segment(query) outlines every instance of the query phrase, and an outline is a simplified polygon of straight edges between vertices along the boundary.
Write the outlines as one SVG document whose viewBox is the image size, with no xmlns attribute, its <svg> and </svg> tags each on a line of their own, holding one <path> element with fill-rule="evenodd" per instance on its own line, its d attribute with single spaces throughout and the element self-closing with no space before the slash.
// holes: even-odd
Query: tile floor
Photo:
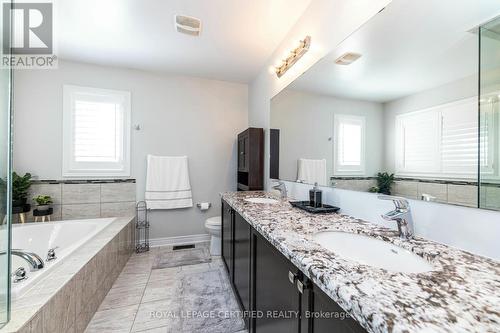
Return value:
<svg viewBox="0 0 500 333">
<path fill-rule="evenodd" d="M 218 257 L 212 257 L 212 262 L 159 269 L 152 269 L 155 256 L 172 251 L 171 247 L 152 248 L 149 252 L 132 256 L 110 290 L 86 329 L 85 333 L 104 332 L 152 332 L 159 333 L 176 332 L 233 333 L 245 332 L 243 320 L 239 316 L 239 308 L 229 282 L 222 260 Z M 201 244 L 196 247 L 205 247 L 209 244 Z"/>
</svg>

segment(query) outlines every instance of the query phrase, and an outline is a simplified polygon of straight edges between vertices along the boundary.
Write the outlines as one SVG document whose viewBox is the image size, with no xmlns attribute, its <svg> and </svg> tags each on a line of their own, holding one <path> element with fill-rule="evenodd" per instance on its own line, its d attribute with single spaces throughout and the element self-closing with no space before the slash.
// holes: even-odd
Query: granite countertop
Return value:
<svg viewBox="0 0 500 333">
<path fill-rule="evenodd" d="M 399 239 L 397 232 L 366 221 L 342 214 L 311 214 L 293 207 L 284 199 L 277 204 L 256 204 L 242 200 L 247 197 L 276 197 L 264 192 L 233 192 L 222 194 L 222 198 L 319 287 L 334 300 L 366 329 L 371 332 L 500 332 L 500 264 L 496 261 L 418 237 L 409 241 Z M 324 248 L 312 240 L 313 233 L 326 230 L 345 231 L 369 236 L 395 244 L 427 259 L 437 270 L 424 273 L 400 273 L 372 267 L 347 260 Z"/>
</svg>

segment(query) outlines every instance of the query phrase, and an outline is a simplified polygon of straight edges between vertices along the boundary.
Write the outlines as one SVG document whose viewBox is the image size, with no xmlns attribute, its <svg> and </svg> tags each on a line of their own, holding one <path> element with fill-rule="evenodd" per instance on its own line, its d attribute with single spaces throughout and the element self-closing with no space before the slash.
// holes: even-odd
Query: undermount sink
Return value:
<svg viewBox="0 0 500 333">
<path fill-rule="evenodd" d="M 313 235 L 313 239 L 322 246 L 340 256 L 346 259 L 352 260 L 365 265 L 403 273 L 420 273 L 430 271 L 434 269 L 430 263 L 421 257 L 407 250 L 387 242 L 370 237 L 353 233 L 333 231 L 320 232 Z"/>
<path fill-rule="evenodd" d="M 278 200 L 269 198 L 254 197 L 252 198 L 245 198 L 244 200 L 251 203 L 264 204 L 276 204 L 280 202 Z"/>
</svg>

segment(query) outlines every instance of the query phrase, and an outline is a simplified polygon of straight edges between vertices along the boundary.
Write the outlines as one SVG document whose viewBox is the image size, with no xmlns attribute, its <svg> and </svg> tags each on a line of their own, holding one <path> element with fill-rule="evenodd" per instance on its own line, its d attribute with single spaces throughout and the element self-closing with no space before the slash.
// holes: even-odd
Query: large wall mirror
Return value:
<svg viewBox="0 0 500 333">
<path fill-rule="evenodd" d="M 496 0 L 464 1 L 428 1 L 394 0 L 390 5 L 346 39 L 332 52 L 321 60 L 271 100 L 271 143 L 276 146 L 271 157 L 271 177 L 310 184 L 316 183 L 343 189 L 383 193 L 436 202 L 500 210 L 500 17 L 500 3 Z"/>
</svg>

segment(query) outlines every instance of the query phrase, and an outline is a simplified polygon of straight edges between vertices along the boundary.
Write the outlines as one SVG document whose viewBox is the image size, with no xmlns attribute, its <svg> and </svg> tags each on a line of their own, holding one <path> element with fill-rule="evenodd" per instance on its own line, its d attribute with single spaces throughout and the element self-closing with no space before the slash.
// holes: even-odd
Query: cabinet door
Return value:
<svg viewBox="0 0 500 333">
<path fill-rule="evenodd" d="M 358 333 L 366 333 L 366 330 L 359 325 L 359 323 L 350 317 L 348 317 L 346 312 L 332 299 L 317 287 L 314 285 L 307 293 L 309 297 L 309 313 L 312 314 L 307 322 L 309 327 L 308 331 L 315 333 L 329 333 L 333 332 Z"/>
<path fill-rule="evenodd" d="M 247 172 L 248 172 L 249 165 L 248 167 L 249 161 L 249 137 L 248 133 L 244 134 L 243 134 L 238 137 L 238 171 Z"/>
<path fill-rule="evenodd" d="M 297 269 L 266 240 L 254 231 L 252 237 L 254 256 L 254 283 L 253 288 L 254 292 L 254 310 L 263 312 L 262 318 L 256 317 L 254 323 L 253 328 L 253 332 L 258 333 L 299 332 L 299 314 L 301 298 L 294 281 L 289 281 L 289 273 L 296 275 Z"/>
<path fill-rule="evenodd" d="M 234 216 L 234 286 L 238 297 L 244 311 L 248 311 L 250 308 L 250 245 L 251 229 L 249 224 L 236 212 Z"/>
<path fill-rule="evenodd" d="M 232 208 L 224 201 L 222 201 L 222 215 L 222 227 L 221 240 L 222 244 L 221 250 L 222 258 L 225 264 L 229 274 L 231 282 L 233 281 L 233 238 L 234 212 Z"/>
<path fill-rule="evenodd" d="M 242 138 L 240 137 L 238 137 L 238 171 L 243 171 L 244 157 L 244 142 Z"/>
</svg>

